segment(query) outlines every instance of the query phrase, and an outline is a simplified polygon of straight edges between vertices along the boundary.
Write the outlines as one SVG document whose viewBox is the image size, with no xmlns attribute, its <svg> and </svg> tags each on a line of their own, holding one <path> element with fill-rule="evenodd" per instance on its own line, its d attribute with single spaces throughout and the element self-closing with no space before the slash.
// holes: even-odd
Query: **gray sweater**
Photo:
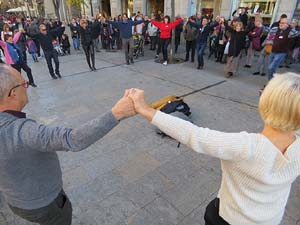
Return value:
<svg viewBox="0 0 300 225">
<path fill-rule="evenodd" d="M 57 196 L 62 188 L 62 174 L 58 157 L 55 151 L 70 151 L 74 152 L 82 150 L 86 148 L 107 134 L 113 128 L 119 123 L 110 111 L 109 112 L 91 121 L 86 123 L 75 129 L 59 127 L 54 127 L 42 125 L 31 119 L 23 118 L 18 118 L 8 113 L 0 112 L 0 190 L 4 195 L 7 202 L 12 206 L 24 209 L 35 209 L 43 207 L 51 203 Z"/>
</svg>

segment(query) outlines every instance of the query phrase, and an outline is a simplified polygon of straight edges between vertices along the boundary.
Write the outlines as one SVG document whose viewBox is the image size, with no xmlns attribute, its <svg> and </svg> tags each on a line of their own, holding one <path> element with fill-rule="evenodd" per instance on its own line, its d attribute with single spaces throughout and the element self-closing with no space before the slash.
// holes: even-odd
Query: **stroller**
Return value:
<svg viewBox="0 0 300 225">
<path fill-rule="evenodd" d="M 52 43 L 55 50 L 58 54 L 60 56 L 64 56 L 65 54 L 58 40 L 53 40 Z"/>
<path fill-rule="evenodd" d="M 139 34 L 135 34 L 133 37 L 134 45 L 134 50 L 133 54 L 136 60 L 140 55 L 143 56 L 144 56 L 144 39 L 143 35 Z"/>
</svg>

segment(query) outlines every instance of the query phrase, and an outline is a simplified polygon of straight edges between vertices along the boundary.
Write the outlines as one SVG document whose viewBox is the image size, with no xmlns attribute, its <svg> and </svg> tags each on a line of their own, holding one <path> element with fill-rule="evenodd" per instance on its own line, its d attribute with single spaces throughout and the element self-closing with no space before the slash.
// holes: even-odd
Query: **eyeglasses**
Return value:
<svg viewBox="0 0 300 225">
<path fill-rule="evenodd" d="M 29 82 L 27 81 L 24 82 L 15 86 L 11 88 L 9 92 L 8 97 L 10 97 L 13 90 L 17 88 L 23 86 L 26 90 L 29 86 Z"/>
</svg>

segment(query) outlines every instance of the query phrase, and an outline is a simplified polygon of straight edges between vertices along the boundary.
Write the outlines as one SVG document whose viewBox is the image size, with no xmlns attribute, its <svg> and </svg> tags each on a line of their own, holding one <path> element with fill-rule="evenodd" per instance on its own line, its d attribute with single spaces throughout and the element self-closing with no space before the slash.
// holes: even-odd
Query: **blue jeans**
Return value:
<svg viewBox="0 0 300 225">
<path fill-rule="evenodd" d="M 71 38 L 73 39 L 73 45 L 74 49 L 79 49 L 80 43 L 79 44 L 79 39 L 80 38 L 76 37 Z"/>
<path fill-rule="evenodd" d="M 204 57 L 203 57 L 205 49 L 207 45 L 207 44 L 205 41 L 204 43 L 200 42 L 201 43 L 197 43 L 197 48 L 198 60 L 198 64 L 201 66 L 205 65 L 204 64 Z"/>
<path fill-rule="evenodd" d="M 286 58 L 287 54 L 288 53 L 271 53 L 269 57 L 268 75 L 268 79 L 270 80 L 273 78 L 273 74 L 275 73 L 279 66 L 282 61 Z"/>
</svg>

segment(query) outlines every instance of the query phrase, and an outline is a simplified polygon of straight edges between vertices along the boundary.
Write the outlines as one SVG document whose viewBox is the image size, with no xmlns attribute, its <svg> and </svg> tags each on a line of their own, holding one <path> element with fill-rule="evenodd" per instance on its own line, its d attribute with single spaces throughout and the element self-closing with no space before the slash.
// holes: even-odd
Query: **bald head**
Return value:
<svg viewBox="0 0 300 225">
<path fill-rule="evenodd" d="M 7 96 L 11 88 L 17 84 L 18 82 L 18 80 L 16 76 L 17 71 L 10 66 L 3 64 L 1 64 L 0 67 L 0 102 Z"/>
</svg>

